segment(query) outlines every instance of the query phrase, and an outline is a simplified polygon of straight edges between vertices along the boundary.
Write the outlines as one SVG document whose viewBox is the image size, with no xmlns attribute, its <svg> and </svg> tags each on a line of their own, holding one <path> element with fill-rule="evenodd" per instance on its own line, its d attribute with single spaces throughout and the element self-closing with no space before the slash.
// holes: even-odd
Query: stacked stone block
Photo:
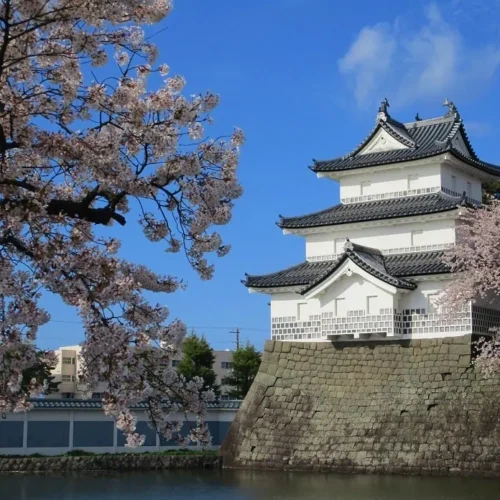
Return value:
<svg viewBox="0 0 500 500">
<path fill-rule="evenodd" d="M 77 457 L 73 456 L 59 457 L 0 457 L 0 472 L 16 472 L 91 471 L 114 470 L 160 470 L 183 469 L 212 468 L 221 468 L 221 458 L 216 455 L 174 455 L 170 456 L 150 454 L 108 454 L 106 455 L 85 456 Z"/>
<path fill-rule="evenodd" d="M 223 445 L 222 451 L 225 467 L 321 470 L 352 473 L 454 474 L 467 475 L 500 476 L 500 381 L 498 377 L 486 378 L 475 370 L 471 356 L 471 337 L 403 341 L 396 343 L 339 344 L 267 341 L 259 373 L 237 416 Z"/>
</svg>

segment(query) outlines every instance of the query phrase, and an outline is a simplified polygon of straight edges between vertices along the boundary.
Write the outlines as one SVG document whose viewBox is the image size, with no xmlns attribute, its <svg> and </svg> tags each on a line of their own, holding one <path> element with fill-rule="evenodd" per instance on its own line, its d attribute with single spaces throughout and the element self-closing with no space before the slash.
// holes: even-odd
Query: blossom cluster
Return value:
<svg viewBox="0 0 500 500">
<path fill-rule="evenodd" d="M 146 37 L 140 25 L 157 23 L 173 9 L 168 0 L 0 0 L 0 193 L 0 411 L 29 409 L 29 396 L 43 389 L 34 382 L 27 392 L 20 387 L 23 371 L 34 364 L 37 329 L 50 319 L 39 303 L 41 289 L 55 293 L 67 304 L 76 308 L 85 326 L 80 381 L 91 388 L 104 379 L 109 386 L 104 396 L 106 412 L 114 417 L 132 447 L 142 444 L 130 408 L 139 402 L 146 402 L 151 422 L 168 437 L 180 429 L 167 419 L 171 412 L 194 412 L 201 420 L 191 437 L 203 442 L 208 436 L 202 422 L 206 402 L 213 396 L 202 392 L 202 382 L 186 382 L 171 368 L 171 361 L 186 331 L 180 320 L 170 321 L 167 307 L 146 301 L 144 291 L 172 293 L 184 285 L 177 276 L 162 275 L 119 258 L 120 239 L 97 236 L 95 226 L 119 225 L 125 231 L 128 216 L 136 213 L 146 239 L 164 245 L 167 252 L 183 251 L 202 279 L 209 279 L 214 271 L 207 254 L 225 255 L 230 248 L 211 227 L 229 223 L 234 202 L 242 193 L 237 177 L 238 152 L 245 138 L 238 128 L 229 137 L 211 141 L 205 131 L 212 121 L 211 114 L 220 101 L 212 92 L 188 97 L 181 94 L 186 84 L 184 77 L 172 74 L 167 64 L 156 64 L 157 49 Z M 102 79 L 84 70 L 88 65 L 110 69 Z M 150 90 L 147 79 L 155 73 L 163 81 L 157 90 Z"/>
<path fill-rule="evenodd" d="M 498 298 L 500 294 L 500 249 L 498 231 L 500 224 L 500 201 L 494 198 L 480 208 L 465 209 L 458 222 L 456 245 L 447 253 L 447 260 L 456 277 L 446 289 L 444 299 L 447 305 L 457 309 L 468 303 L 480 300 L 482 304 L 490 304 L 494 307 L 498 307 Z M 486 374 L 500 373 L 500 337 L 498 333 L 499 326 L 492 326 L 491 339 L 481 339 L 476 345 L 478 355 L 475 362 L 478 367 Z"/>
</svg>

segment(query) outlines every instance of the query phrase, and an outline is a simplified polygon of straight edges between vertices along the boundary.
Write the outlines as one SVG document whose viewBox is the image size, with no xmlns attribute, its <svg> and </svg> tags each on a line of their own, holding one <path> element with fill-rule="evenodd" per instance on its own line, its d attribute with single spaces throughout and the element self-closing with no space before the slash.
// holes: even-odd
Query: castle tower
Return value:
<svg viewBox="0 0 500 500">
<path fill-rule="evenodd" d="M 305 261 L 295 266 L 267 275 L 247 275 L 244 283 L 250 291 L 269 294 L 271 298 L 271 335 L 274 340 L 313 341 L 399 338 L 429 338 L 488 333 L 490 325 L 498 325 L 500 321 L 500 305 L 478 301 L 459 311 L 448 312 L 438 301 L 440 294 L 453 275 L 443 259 L 443 253 L 455 244 L 460 214 L 468 206 L 481 204 L 483 182 L 500 178 L 500 168 L 480 160 L 470 144 L 461 118 L 454 104 L 446 99 L 444 105 L 449 109 L 442 117 L 401 123 L 391 117 L 388 111 L 389 103 L 385 99 L 379 108 L 375 126 L 366 139 L 351 153 L 331 160 L 315 161 L 311 169 L 319 176 L 339 182 L 341 203 L 322 211 L 294 217 L 281 217 L 279 224 L 284 233 L 303 236 L 305 240 Z"/>
</svg>

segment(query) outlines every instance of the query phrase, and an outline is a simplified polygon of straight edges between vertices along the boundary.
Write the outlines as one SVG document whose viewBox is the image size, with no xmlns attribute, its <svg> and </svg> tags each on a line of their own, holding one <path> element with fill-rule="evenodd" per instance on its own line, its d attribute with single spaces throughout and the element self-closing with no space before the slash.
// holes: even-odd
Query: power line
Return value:
<svg viewBox="0 0 500 500">
<path fill-rule="evenodd" d="M 187 326 L 186 329 L 211 329 L 228 330 L 234 327 L 226 326 Z M 81 321 L 54 320 L 51 320 L 45 324 L 53 323 L 57 323 L 76 324 L 82 325 Z M 238 330 L 256 331 L 265 332 L 269 331 L 266 329 L 250 327 L 239 327 Z M 235 333 L 234 331 L 229 333 Z"/>
</svg>

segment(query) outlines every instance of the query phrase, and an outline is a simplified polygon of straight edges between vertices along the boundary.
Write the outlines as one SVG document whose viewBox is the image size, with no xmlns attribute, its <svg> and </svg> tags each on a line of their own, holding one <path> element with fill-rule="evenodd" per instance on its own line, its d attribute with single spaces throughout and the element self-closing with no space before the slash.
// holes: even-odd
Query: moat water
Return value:
<svg viewBox="0 0 500 500">
<path fill-rule="evenodd" d="M 464 478 L 342 475 L 314 473 L 256 472 L 250 471 L 209 470 L 205 471 L 186 471 L 102 473 L 26 474 L 14 474 L 0 475 L 0 500 L 173 500 L 177 499 L 190 500 L 333 500 L 498 500 L 500 496 L 500 480 Z"/>
</svg>

